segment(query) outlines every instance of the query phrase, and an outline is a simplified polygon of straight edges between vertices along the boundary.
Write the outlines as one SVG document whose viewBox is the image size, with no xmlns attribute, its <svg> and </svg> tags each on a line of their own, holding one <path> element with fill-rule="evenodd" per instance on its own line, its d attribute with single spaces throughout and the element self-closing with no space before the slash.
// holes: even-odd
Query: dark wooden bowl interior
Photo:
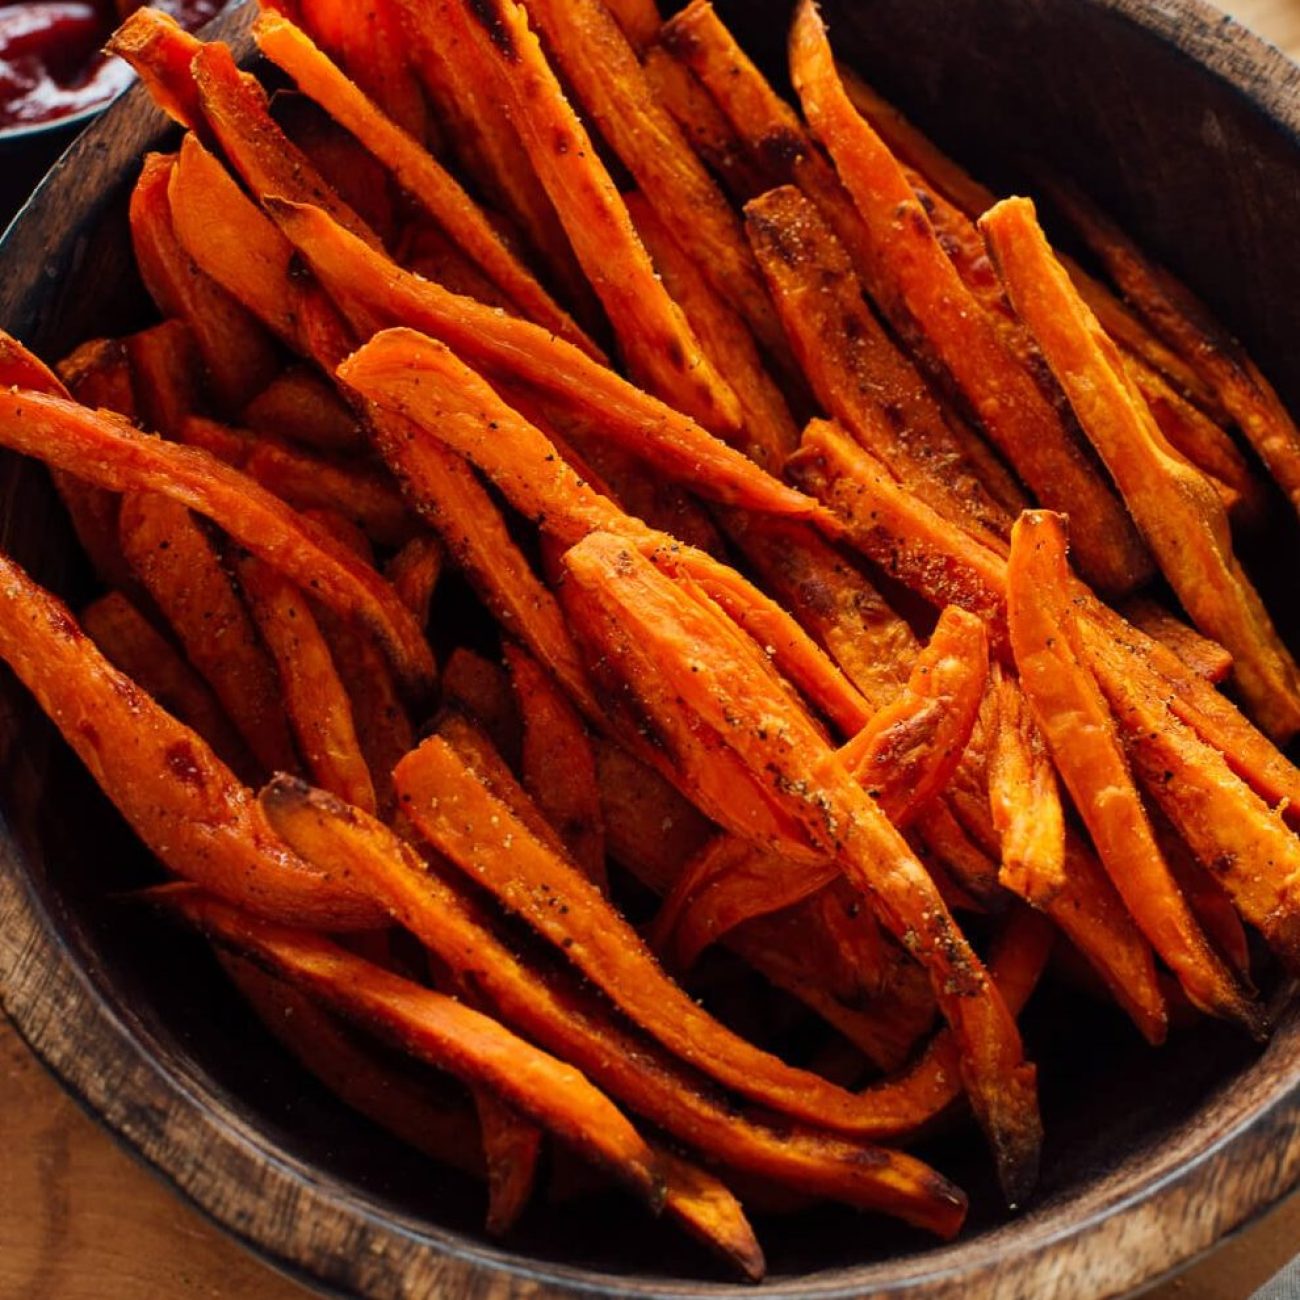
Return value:
<svg viewBox="0 0 1300 1300">
<path fill-rule="evenodd" d="M 87 1103 L 225 1225 L 284 1262 L 329 1285 L 376 1294 L 537 1294 L 565 1288 L 664 1293 L 724 1289 L 712 1261 L 615 1195 L 531 1212 L 506 1250 L 481 1237 L 482 1192 L 399 1145 L 342 1107 L 297 1068 L 241 1007 L 202 944 L 112 896 L 153 877 L 151 866 L 75 761 L 6 673 L 0 697 L 0 793 L 6 825 L 0 893 L 0 982 L 18 1027 Z M 1203 294 L 1245 340 L 1294 408 L 1300 408 L 1300 260 L 1293 256 L 1300 202 L 1296 69 L 1195 2 L 1150 7 L 1128 0 L 826 0 L 836 48 L 978 171 L 1010 189 L 1028 155 L 1077 178 Z M 1053 988 L 1032 1006 L 1025 1033 L 1041 1071 L 1047 1138 L 1040 1195 L 1017 1219 L 1002 1212 L 983 1151 L 969 1134 L 934 1139 L 922 1152 L 971 1192 L 974 1211 L 963 1241 L 943 1248 L 898 1226 L 831 1208 L 758 1223 L 775 1290 L 808 1295 L 903 1289 L 938 1295 L 1098 1295 L 1122 1292 L 1181 1262 L 1272 1201 L 1300 1177 L 1300 1025 L 1293 1016 L 1263 1052 L 1212 1022 L 1178 1035 L 1163 1052 L 1148 1051 L 1119 1014 Z M 0 255 L 0 322 L 52 358 L 93 334 L 124 331 L 149 317 L 126 253 L 124 200 L 143 148 L 166 136 L 165 124 L 136 90 L 95 127 L 11 231 Z M 40 579 L 74 599 L 88 589 L 66 525 L 40 468 L 8 457 L 0 465 L 2 543 Z M 787 6 L 732 0 L 719 6 L 766 66 L 780 68 Z M 1294 631 L 1294 531 L 1284 528 L 1254 550 L 1260 575 Z"/>
</svg>

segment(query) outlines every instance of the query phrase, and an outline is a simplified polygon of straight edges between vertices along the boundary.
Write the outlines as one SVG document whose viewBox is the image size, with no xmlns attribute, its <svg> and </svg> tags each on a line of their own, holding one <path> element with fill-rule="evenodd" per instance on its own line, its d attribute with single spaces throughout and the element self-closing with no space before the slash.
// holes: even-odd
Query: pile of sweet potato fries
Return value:
<svg viewBox="0 0 1300 1300">
<path fill-rule="evenodd" d="M 757 1280 L 765 1261 L 743 1210 L 836 1201 L 954 1236 L 967 1210 L 962 1192 L 903 1148 L 968 1103 L 1013 1206 L 1032 1192 L 1042 1143 L 1035 1077 L 1016 1020 L 1050 963 L 1118 1007 L 1153 1045 L 1198 1012 L 1269 1032 L 1257 980 L 1300 970 L 1300 774 L 1278 747 L 1300 730 L 1300 672 L 1232 547 L 1300 491 L 1300 434 L 1264 377 L 1189 292 L 1064 184 L 1051 196 L 1110 284 L 1052 250 L 1027 199 L 996 200 L 835 59 L 813 0 L 800 0 L 789 40 L 793 104 L 774 91 L 704 0 L 663 21 L 651 0 L 266 0 L 254 29 L 268 75 L 261 81 L 154 10 L 137 11 L 112 41 L 183 131 L 176 151 L 145 158 L 129 206 L 135 263 L 162 322 L 126 338 L 89 340 L 51 371 L 13 339 L 0 339 L 0 445 L 46 462 L 103 591 L 78 618 L 4 557 L 0 652 L 172 879 L 146 896 L 205 933 L 266 1025 L 343 1100 L 426 1153 L 486 1180 L 489 1231 L 506 1233 L 530 1200 L 542 1155 L 580 1157 Z M 430 1087 L 429 1065 L 463 1082 L 463 1096 Z"/>
</svg>

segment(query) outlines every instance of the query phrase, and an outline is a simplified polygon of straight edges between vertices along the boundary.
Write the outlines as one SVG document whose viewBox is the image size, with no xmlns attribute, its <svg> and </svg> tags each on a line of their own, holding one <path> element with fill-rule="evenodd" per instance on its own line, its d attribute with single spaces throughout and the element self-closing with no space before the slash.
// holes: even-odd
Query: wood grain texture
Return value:
<svg viewBox="0 0 1300 1300">
<path fill-rule="evenodd" d="M 436 1230 L 326 1173 L 311 1178 L 294 1154 L 276 1162 L 267 1157 L 274 1136 L 183 1060 L 169 1060 L 187 1089 L 179 1100 L 151 1060 L 125 1052 L 96 1069 L 77 1072 L 69 1041 L 117 1041 L 123 1020 L 147 1044 L 153 1027 L 103 1000 L 94 969 L 88 975 L 61 967 L 62 945 L 50 931 L 29 928 L 10 862 L 0 868 L 0 972 L 32 995 L 22 1009 L 24 1032 L 44 1055 L 59 1058 L 92 1108 L 238 1233 L 277 1241 L 299 1261 L 326 1258 L 327 1280 L 380 1295 L 517 1296 L 549 1294 L 526 1266 L 490 1277 L 475 1266 L 506 1262 L 494 1249 Z M 1300 1026 L 1291 1025 L 1241 1086 L 1210 1096 L 1194 1127 L 1140 1156 L 1141 1169 L 1113 1170 L 1077 1195 L 1050 1196 L 1025 1222 L 986 1229 L 975 1244 L 821 1280 L 822 1286 L 848 1285 L 861 1294 L 888 1278 L 913 1277 L 917 1296 L 1094 1297 L 1112 1294 L 1208 1246 L 1300 1178 L 1300 1107 L 1269 1092 L 1276 1077 L 1300 1077 Z M 95 1297 L 99 1300 L 158 1295 L 289 1297 L 305 1293 L 241 1252 L 120 1149 L 41 1073 L 7 1027 L 0 1031 L 0 1150 L 20 1153 L 0 1165 L 0 1296 Z M 1300 1239 L 1300 1201 L 1293 1201 L 1157 1294 L 1164 1300 L 1238 1300 L 1266 1278 Z M 1300 39 L 1300 0 L 1239 0 L 1233 7 L 1243 20 L 1284 42 Z M 104 235 L 89 235 L 73 252 L 76 265 L 100 264 L 97 288 L 118 284 L 113 266 L 98 261 L 112 245 L 111 223 Z M 1192 22 L 1190 38 L 1242 76 L 1258 65 L 1251 58 L 1235 59 L 1233 42 L 1219 47 L 1212 24 Z M 1276 75 L 1257 88 L 1262 102 L 1287 108 L 1292 133 L 1300 122 L 1300 98 Z M 1168 1179 L 1164 1193 L 1118 1220 L 1099 1218 L 1153 1179 Z M 65 292 L 85 296 L 87 277 L 57 263 L 49 275 Z M 68 315 L 58 293 L 48 296 L 44 328 L 68 330 Z M 1245 1137 L 1238 1131 L 1255 1097 L 1273 1096 Z M 1185 21 L 1188 5 L 1162 0 L 1159 7 L 1173 25 Z M 148 139 L 155 125 L 137 118 L 131 141 Z M 665 1293 L 699 1293 L 704 1287 L 669 1283 Z M 1131 0 L 1107 0 L 1113 11 L 1136 10 Z M 336 1204 L 346 1195 L 356 1209 L 341 1217 Z M 434 1255 L 429 1245 L 449 1245 L 453 1255 Z M 969 1269 L 960 1283 L 944 1270 Z M 85 177 L 86 194 L 96 194 L 94 176 Z M 1052 1248 L 1049 1241 L 1084 1226 Z M 562 1284 L 564 1270 L 547 1269 Z"/>
</svg>

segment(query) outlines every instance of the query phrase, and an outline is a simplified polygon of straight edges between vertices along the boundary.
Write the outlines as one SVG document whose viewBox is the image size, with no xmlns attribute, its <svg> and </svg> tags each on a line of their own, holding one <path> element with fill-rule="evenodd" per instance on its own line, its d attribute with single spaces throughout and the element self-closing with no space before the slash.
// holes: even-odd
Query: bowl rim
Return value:
<svg viewBox="0 0 1300 1300">
<path fill-rule="evenodd" d="M 752 1295 L 753 1288 L 724 1282 L 636 1278 L 533 1259 L 396 1211 L 378 1198 L 281 1150 L 207 1081 L 163 1053 L 146 1024 L 109 999 L 92 970 L 78 963 L 60 937 L 57 907 L 46 905 L 0 815 L 0 1006 L 31 1051 L 92 1117 L 216 1225 L 304 1285 L 366 1295 L 467 1294 L 478 1288 L 526 1298 L 590 1294 L 625 1297 Z M 1047 1293 L 1068 1266 L 1073 1289 L 1087 1277 L 1096 1296 L 1143 1290 L 1188 1266 L 1300 1185 L 1300 1014 L 1292 1015 L 1268 1049 L 1278 1069 L 1267 1090 L 1249 1107 L 1213 1098 L 1196 1132 L 1172 1136 L 1135 1185 L 1094 1188 L 1084 1213 L 1059 1224 L 1060 1206 L 1027 1234 L 1008 1224 L 979 1239 L 845 1269 L 833 1279 L 777 1279 L 762 1288 L 768 1296 L 843 1298 L 865 1294 L 941 1297 Z M 1117 15 L 1158 39 L 1246 98 L 1300 148 L 1300 65 L 1205 0 L 1077 0 L 1084 5 Z M 71 144 L 0 238 L 0 267 L 8 257 L 40 250 L 33 213 L 53 196 L 74 197 L 77 170 L 114 136 L 118 118 L 146 94 L 136 82 Z M 1180 1202 L 1199 1207 L 1176 1242 L 1148 1232 L 1138 1253 L 1117 1228 L 1161 1227 L 1153 1212 Z M 0 288 L 5 326 L 33 318 L 55 266 L 47 266 L 17 295 Z M 1245 1190 L 1207 1214 L 1206 1200 L 1250 1140 L 1257 1167 Z M 241 2 L 204 29 L 247 55 L 252 7 Z M 78 1042 L 111 1043 L 116 1056 L 111 1070 L 80 1055 Z M 277 1209 L 272 1221 L 258 1219 L 257 1208 L 271 1202 Z"/>
</svg>

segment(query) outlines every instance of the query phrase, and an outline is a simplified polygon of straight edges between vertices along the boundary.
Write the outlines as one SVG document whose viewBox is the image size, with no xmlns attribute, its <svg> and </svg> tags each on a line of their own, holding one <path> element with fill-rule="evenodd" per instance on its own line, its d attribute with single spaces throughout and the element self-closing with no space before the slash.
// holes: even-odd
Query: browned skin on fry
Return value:
<svg viewBox="0 0 1300 1300">
<path fill-rule="evenodd" d="M 345 1025 L 293 985 L 272 976 L 247 959 L 221 951 L 218 960 L 263 1024 L 306 1070 L 351 1108 L 427 1157 L 481 1179 L 485 1174 L 482 1147 L 474 1113 L 465 1101 L 443 1094 L 431 1082 L 403 1069 L 395 1055 L 390 1060 L 376 1044 Z"/>
<path fill-rule="evenodd" d="M 193 58 L 192 72 L 206 120 L 225 154 L 255 196 L 276 195 L 287 200 L 317 205 L 360 239 L 378 247 L 378 237 L 326 182 L 303 152 L 292 143 L 271 117 L 267 95 L 253 75 L 240 71 L 225 43 L 214 42 L 202 45 Z"/>
<path fill-rule="evenodd" d="M 264 12 L 255 23 L 254 33 L 261 49 L 339 123 L 350 131 L 392 174 L 402 187 L 523 315 L 601 360 L 600 351 L 515 255 L 478 205 L 423 146 L 387 117 L 297 27 L 277 15 Z"/>
<path fill-rule="evenodd" d="M 93 413 L 62 399 L 20 390 L 0 391 L 0 442 L 18 452 L 35 456 L 115 491 L 145 491 L 161 493 L 209 518 L 246 549 L 268 561 L 343 616 L 358 618 L 376 633 L 409 687 L 428 685 L 434 674 L 433 658 L 422 631 L 382 578 L 315 526 L 246 477 L 203 452 L 146 436 L 124 421 L 102 412 Z"/>
<path fill-rule="evenodd" d="M 1258 929 L 1292 970 L 1300 966 L 1300 842 L 1278 814 L 1231 771 L 1223 756 L 1177 719 L 1168 709 L 1162 692 L 1152 690 L 1139 679 L 1126 675 L 1112 657 L 1095 651 L 1099 638 L 1091 628 L 1083 629 L 1087 658 L 1113 708 L 1134 769 L 1151 795 L 1213 878 L 1226 890 L 1244 919 Z"/>
<path fill-rule="evenodd" d="M 253 778 L 254 766 L 251 756 L 204 679 L 122 592 L 112 591 L 87 605 L 81 612 L 81 625 L 110 663 L 137 683 L 181 723 L 198 733 L 228 765 L 244 777 Z"/>
<path fill-rule="evenodd" d="M 997 196 L 944 153 L 854 71 L 840 64 L 839 71 L 848 97 L 899 160 L 915 169 L 933 189 L 973 221 L 997 202 Z M 1105 286 L 1064 255 L 1060 258 L 1078 289 L 1114 341 L 1135 357 L 1142 357 L 1144 366 L 1168 379 L 1179 391 L 1192 395 L 1205 410 L 1214 398 L 1192 369 L 1171 351 Z"/>
<path fill-rule="evenodd" d="M 1009 626 L 1020 681 L 1061 777 L 1089 831 L 1108 872 L 1136 921 L 1193 1001 L 1208 1012 L 1236 1019 L 1254 1033 L 1262 1028 L 1262 1014 L 1211 947 L 1188 908 L 1161 855 L 1120 744 L 1114 720 L 1085 657 L 1080 626 L 1073 609 L 1063 521 L 1051 512 L 1026 512 L 1015 527 L 1008 571 Z"/>
<path fill-rule="evenodd" d="M 310 368 L 295 366 L 286 369 L 274 379 L 245 406 L 239 417 L 239 424 L 259 433 L 291 440 L 322 450 L 343 452 L 359 450 L 366 443 L 354 415 L 340 399 L 333 385 Z"/>
<path fill-rule="evenodd" d="M 573 860 L 603 893 L 608 893 L 605 859 L 604 830 L 591 740 L 578 713 L 555 682 L 530 654 L 510 644 L 503 648 L 523 725 L 521 772 L 523 784 L 560 837 Z"/>
<path fill-rule="evenodd" d="M 260 631 L 278 667 L 281 697 L 308 771 L 319 786 L 372 813 L 377 805 L 373 781 L 356 733 L 350 698 L 339 676 L 326 641 L 305 597 L 295 586 L 264 562 L 248 555 L 235 560 L 240 584 Z"/>
<path fill-rule="evenodd" d="M 626 205 L 668 291 L 683 310 L 704 351 L 738 397 L 742 420 L 742 446 L 758 463 L 777 469 L 798 443 L 799 431 L 779 386 L 767 372 L 749 328 L 725 297 L 707 282 L 695 257 L 687 254 L 670 229 L 640 193 L 626 195 Z"/>
<path fill-rule="evenodd" d="M 1148 597 L 1134 597 L 1124 603 L 1121 609 L 1123 616 L 1138 629 L 1173 653 L 1196 675 L 1213 684 L 1221 683 L 1230 675 L 1233 661 L 1231 654 L 1220 644 L 1204 636 L 1158 602 Z"/>
<path fill-rule="evenodd" d="M 367 336 L 391 325 L 405 325 L 424 332 L 455 350 L 466 362 L 494 376 L 528 384 L 597 422 L 615 440 L 669 477 L 715 499 L 771 513 L 809 514 L 812 504 L 679 413 L 530 322 L 512 318 L 404 272 L 354 238 L 320 211 L 273 202 L 267 205 L 279 225 Z"/>
<path fill-rule="evenodd" d="M 1021 364 L 1007 351 L 994 326 L 953 267 L 901 168 L 877 135 L 852 106 L 840 83 L 823 25 L 811 0 L 802 0 L 791 35 L 791 73 L 814 132 L 827 147 L 870 233 L 875 271 L 868 288 L 888 318 L 905 334 L 919 339 L 960 390 L 990 436 L 1043 504 L 1069 510 L 1076 526 L 1081 568 L 1087 578 L 1106 592 L 1127 592 L 1150 576 L 1150 560 L 1122 506 L 1105 479 Z"/>
<path fill-rule="evenodd" d="M 661 46 L 655 45 L 645 51 L 643 62 L 644 73 L 656 98 L 672 116 L 696 153 L 719 178 L 736 201 L 743 203 L 768 187 L 762 172 L 749 158 L 742 142 L 724 115 L 693 73 Z"/>
<path fill-rule="evenodd" d="M 1260 457 L 1293 505 L 1300 510 L 1300 432 L 1273 388 L 1242 348 L 1194 295 L 1168 271 L 1150 261 L 1119 228 L 1072 187 L 1053 186 L 1053 201 L 1064 210 L 1121 290 L 1153 328 L 1206 383 Z"/>
<path fill-rule="evenodd" d="M 0 620 L 0 652 L 146 846 L 172 871 L 263 914 L 336 929 L 365 928 L 382 922 L 382 911 L 349 889 L 335 886 L 297 857 L 271 831 L 253 796 L 216 757 L 203 739 L 169 715 L 129 679 L 112 667 L 80 630 L 66 606 L 34 584 L 8 557 L 0 557 L 0 585 L 6 613 Z"/>
<path fill-rule="evenodd" d="M 589 711 L 598 711 L 555 599 L 535 575 L 528 562 L 510 536 L 503 517 L 467 463 L 398 415 L 376 409 L 371 420 L 378 448 L 400 481 L 413 508 L 441 537 L 452 560 L 465 572 L 508 634 L 522 639 L 559 679 L 571 696 L 585 702 Z"/>
<path fill-rule="evenodd" d="M 847 734 L 854 734 L 870 714 L 864 700 L 788 614 L 730 567 L 636 521 L 581 479 L 545 435 L 508 406 L 444 346 L 404 329 L 380 334 L 339 369 L 341 381 L 419 431 L 420 438 L 396 444 L 396 450 L 417 456 L 423 443 L 438 440 L 473 462 L 524 517 L 534 520 L 559 542 L 569 544 L 596 527 L 618 531 L 632 537 L 666 569 L 687 572 L 763 647 L 768 648 L 780 670 Z M 762 472 L 743 459 L 749 471 Z"/>
<path fill-rule="evenodd" d="M 392 556 L 384 570 L 387 580 L 423 627 L 428 625 L 433 598 L 446 562 L 446 550 L 433 534 L 425 534 L 414 537 Z"/>
<path fill-rule="evenodd" d="M 1234 681 L 1266 731 L 1282 742 L 1300 730 L 1300 673 L 1233 552 L 1227 516 L 1219 496 L 1203 474 L 1178 456 L 1165 440 L 1112 343 L 1073 288 L 1038 226 L 1032 202 L 1009 198 L 991 209 L 979 222 L 1018 314 L 1029 326 L 1068 397 L 1084 431 L 1103 460 L 1167 579 L 1198 627 L 1225 646 L 1234 658 Z"/>
<path fill-rule="evenodd" d="M 1033 1068 L 1026 1063 L 1015 1024 L 923 869 L 900 836 L 781 687 L 760 654 L 709 603 L 693 596 L 687 582 L 673 583 L 614 535 L 594 533 L 566 552 L 562 599 L 579 641 L 587 648 L 594 678 L 616 708 L 648 725 L 668 756 L 665 774 L 691 789 L 691 797 L 732 832 L 791 855 L 791 870 L 821 870 L 821 856 L 833 856 L 853 884 L 870 897 L 887 926 L 928 969 L 940 1007 L 956 1029 L 963 1045 L 963 1073 L 977 1113 L 993 1144 L 1009 1200 L 1020 1200 L 1034 1180 L 1040 1137 Z M 688 731 L 713 756 L 730 755 L 737 774 L 727 798 L 716 798 L 698 779 L 697 763 L 680 743 Z"/>
<path fill-rule="evenodd" d="M 941 408 L 914 367 L 894 345 L 866 303 L 847 254 L 813 204 L 796 187 L 785 186 L 764 195 L 746 205 L 748 232 L 808 381 L 820 405 L 888 466 L 890 471 L 936 510 L 996 544 L 996 537 L 1008 533 L 1011 518 L 986 491 L 946 424 Z"/>
<path fill-rule="evenodd" d="M 121 501 L 120 532 L 122 551 L 138 578 L 179 639 L 190 661 L 208 682 L 263 771 L 297 770 L 297 760 L 282 704 L 275 669 L 209 535 L 185 506 L 154 493 L 127 493 Z"/>
<path fill-rule="evenodd" d="M 490 1236 L 503 1237 L 511 1231 L 533 1196 L 543 1135 L 542 1129 L 523 1119 L 486 1089 L 478 1089 L 474 1097 L 481 1130 L 489 1197 L 485 1228 Z"/>
<path fill-rule="evenodd" d="M 672 240 L 682 247 L 716 295 L 739 315 L 767 353 L 776 358 L 788 358 L 788 344 L 734 210 L 690 147 L 673 118 L 656 97 L 635 50 L 602 0 L 533 0 L 527 10 L 545 38 L 560 70 L 601 136 L 627 168 L 641 194 Z M 681 304 L 698 335 L 699 329 L 685 303 Z M 719 368 L 724 380 L 731 381 L 726 370 Z M 705 355 L 718 361 L 705 345 Z"/>
<path fill-rule="evenodd" d="M 111 410 L 132 420 L 138 416 L 125 345 L 122 339 L 92 339 L 80 345 L 57 365 L 58 377 L 76 399 L 84 405 Z M 49 370 L 12 339 L 0 332 L 0 378 L 4 383 L 55 393 L 62 391 Z M 24 372 L 14 370 L 15 351 L 39 369 Z"/>
<path fill-rule="evenodd" d="M 530 1045 L 493 1019 L 450 998 L 395 975 L 356 956 L 323 936 L 258 919 L 197 889 L 181 886 L 152 892 L 150 897 L 195 925 L 213 941 L 299 987 L 317 1001 L 392 1042 L 398 1048 L 473 1085 L 486 1087 L 590 1160 L 656 1209 L 664 1193 L 655 1155 L 616 1107 L 575 1068 Z"/>
<path fill-rule="evenodd" d="M 741 415 L 736 398 L 703 353 L 685 317 L 658 280 L 619 195 L 583 123 L 566 98 L 521 7 L 512 0 L 459 0 L 446 11 L 463 43 L 459 50 L 505 105 L 536 172 L 551 199 L 586 275 L 606 310 L 629 369 L 638 382 L 715 433 L 733 433 Z"/>
<path fill-rule="evenodd" d="M 724 1182 L 713 1174 L 664 1148 L 656 1148 L 667 1186 L 664 1211 L 697 1240 L 732 1265 L 750 1282 L 760 1282 L 765 1275 L 766 1262 L 760 1245 L 738 1199 Z"/>
<path fill-rule="evenodd" d="M 131 197 L 129 218 L 136 263 L 147 290 L 163 316 L 185 320 L 201 356 L 209 389 L 225 411 L 235 413 L 274 378 L 280 366 L 271 338 L 243 308 L 194 264 L 176 239 L 167 193 L 176 157 L 149 153 Z"/>
<path fill-rule="evenodd" d="M 202 43 L 182 29 L 173 17 L 156 9 L 143 6 L 130 14 L 109 40 L 106 51 L 124 59 L 136 72 L 159 107 L 183 127 L 192 130 L 202 130 L 206 126 L 191 72 L 191 64 Z"/>
<path fill-rule="evenodd" d="M 786 468 L 794 481 L 828 507 L 843 526 L 845 542 L 878 564 L 887 573 L 940 607 L 954 603 L 987 620 L 996 644 L 1005 638 L 1004 559 L 940 515 L 894 480 L 883 465 L 830 421 L 813 420 L 805 431 L 802 447 Z"/>
<path fill-rule="evenodd" d="M 845 1133 L 870 1132 L 875 1117 L 858 1109 L 850 1095 L 808 1072 L 794 1069 L 736 1036 L 711 1017 L 664 974 L 636 932 L 569 861 L 557 857 L 476 778 L 441 737 L 434 736 L 401 762 L 395 773 L 403 814 L 436 849 L 551 941 L 634 1021 L 686 1062 L 756 1102 L 799 1119 Z"/>
<path fill-rule="evenodd" d="M 202 402 L 201 392 L 202 380 L 200 356 L 193 334 L 182 320 L 169 320 L 127 337 L 123 342 L 131 370 L 139 421 L 149 431 L 175 437 L 184 418 L 198 409 Z"/>
<path fill-rule="evenodd" d="M 947 784 L 969 740 L 983 696 L 988 667 L 987 643 L 982 622 L 955 607 L 945 612 L 928 646 L 918 655 L 906 686 L 839 752 L 840 760 L 888 819 L 900 828 L 907 826 Z M 790 869 L 779 854 L 758 852 L 742 842 L 724 840 L 712 843 L 682 871 L 655 924 L 660 943 L 670 944 L 678 962 L 690 966 L 703 949 L 744 921 L 793 905 L 833 881 L 839 868 L 829 858 L 818 872 Z"/>
<path fill-rule="evenodd" d="M 481 728 L 480 742 L 470 747 L 477 756 L 485 746 L 499 761 L 502 754 L 512 763 L 517 763 L 522 749 L 522 724 L 506 671 L 498 664 L 463 646 L 453 651 L 447 660 L 441 682 L 441 702 L 447 713 L 438 723 L 439 734 L 460 734 L 468 727 L 472 732 Z M 533 830 L 543 838 L 554 833 L 542 817 Z M 464 754 L 460 741 L 454 741 L 458 750 L 482 774 L 479 764 Z M 510 768 L 503 760 L 493 768 L 503 773 L 510 773 Z M 562 848 L 557 837 L 553 847 Z M 495 789 L 495 785 L 485 777 L 489 787 Z"/>
<path fill-rule="evenodd" d="M 354 347 L 354 339 L 346 323 L 315 282 L 296 273 L 292 246 L 279 234 L 274 225 L 243 192 L 222 165 L 191 135 L 184 138 L 169 186 L 169 198 L 176 235 L 194 262 L 290 348 L 330 369 Z"/>
<path fill-rule="evenodd" d="M 312 859 L 330 863 L 330 870 L 381 897 L 394 916 L 452 968 L 472 975 L 482 993 L 508 1022 L 582 1069 L 596 1083 L 667 1132 L 724 1165 L 775 1180 L 799 1190 L 857 1206 L 897 1214 L 945 1236 L 954 1234 L 964 1217 L 965 1199 L 942 1178 L 907 1156 L 793 1126 L 778 1130 L 749 1119 L 657 1044 L 637 1034 L 559 972 L 542 978 L 491 932 L 478 908 L 425 866 L 407 846 L 383 826 L 294 781 L 278 780 L 263 792 L 262 801 L 275 825 Z"/>
</svg>

